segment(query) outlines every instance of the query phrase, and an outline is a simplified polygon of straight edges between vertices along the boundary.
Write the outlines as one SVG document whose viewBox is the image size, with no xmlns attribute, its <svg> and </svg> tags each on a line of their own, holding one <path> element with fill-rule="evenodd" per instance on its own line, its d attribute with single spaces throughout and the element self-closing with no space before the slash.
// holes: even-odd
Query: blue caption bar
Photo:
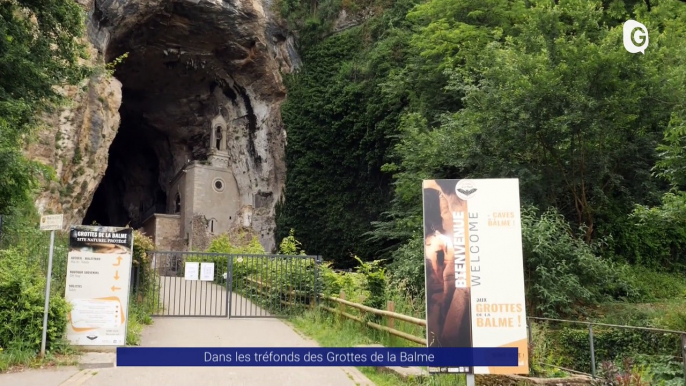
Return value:
<svg viewBox="0 0 686 386">
<path fill-rule="evenodd" d="M 318 348 L 285 348 L 281 347 L 229 348 L 208 347 L 204 348 L 118 347 L 117 352 L 117 366 L 232 366 L 236 367 L 259 366 L 419 366 L 446 367 L 503 366 L 518 366 L 518 348 Z"/>
</svg>

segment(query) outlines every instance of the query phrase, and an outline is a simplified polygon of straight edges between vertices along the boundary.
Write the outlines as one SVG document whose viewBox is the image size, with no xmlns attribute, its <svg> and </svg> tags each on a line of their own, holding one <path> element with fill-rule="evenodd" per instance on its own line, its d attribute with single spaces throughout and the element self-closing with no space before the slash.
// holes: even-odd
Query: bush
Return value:
<svg viewBox="0 0 686 386">
<path fill-rule="evenodd" d="M 407 289 L 413 298 L 422 299 L 426 296 L 424 295 L 425 285 L 424 249 L 423 239 L 419 236 L 413 238 L 407 243 L 398 248 L 393 254 L 393 262 L 388 265 L 389 277 L 391 285 L 401 287 Z"/>
<path fill-rule="evenodd" d="M 530 367 L 532 375 L 542 377 L 561 377 L 566 375 L 561 371 L 556 367 L 561 366 L 562 360 L 557 354 L 555 342 L 551 338 L 549 327 L 544 323 L 530 323 L 530 340 L 528 350 Z"/>
<path fill-rule="evenodd" d="M 21 350 L 37 350 L 41 347 L 46 282 L 39 265 L 28 261 L 27 256 L 14 249 L 0 250 L 0 347 Z M 63 339 L 69 308 L 68 304 L 61 295 L 51 290 L 48 322 L 47 339 L 48 350 Z"/>
<path fill-rule="evenodd" d="M 621 275 L 623 279 L 630 283 L 630 286 L 635 289 L 635 296 L 630 297 L 629 300 L 646 302 L 664 299 L 668 299 L 683 298 L 686 294 L 686 284 L 680 275 L 663 272 L 657 272 L 647 267 L 626 265 L 621 268 Z"/>
<path fill-rule="evenodd" d="M 365 279 L 363 275 L 357 272 L 337 272 L 332 269 L 333 262 L 326 262 L 320 265 L 320 270 L 319 279 L 322 287 L 321 292 L 329 296 L 339 296 L 340 292 L 344 291 L 348 300 L 353 301 L 357 301 L 366 296 L 364 289 Z"/>
<path fill-rule="evenodd" d="M 356 270 L 365 277 L 364 285 L 367 295 L 363 303 L 365 305 L 373 308 L 382 309 L 386 306 L 386 282 L 385 269 L 380 266 L 383 261 L 364 262 L 358 257 L 354 258 L 361 264 Z"/>
<path fill-rule="evenodd" d="M 132 260 L 134 280 L 133 289 L 139 296 L 145 297 L 147 293 L 154 290 L 155 278 L 154 279 L 155 272 L 152 266 L 152 256 L 147 253 L 156 249 L 153 240 L 138 230 L 134 230 L 133 256 Z"/>
<path fill-rule="evenodd" d="M 609 261 L 596 255 L 593 246 L 576 237 L 569 225 L 556 210 L 551 209 L 540 215 L 535 208 L 525 207 L 522 211 L 522 233 L 524 257 L 524 264 L 528 307 L 534 314 L 550 317 L 557 317 L 574 314 L 578 306 L 594 305 L 613 298 L 637 297 L 637 293 L 630 283 L 620 276 L 620 270 Z"/>
<path fill-rule="evenodd" d="M 680 336 L 673 334 L 669 334 L 647 331 L 594 326 L 593 330 L 596 364 L 605 361 L 614 361 L 640 354 L 664 355 L 674 357 L 679 356 L 681 351 L 680 344 Z M 554 332 L 553 338 L 559 350 L 559 356 L 563 358 L 562 366 L 575 370 L 590 373 L 591 367 L 590 358 L 589 329 L 571 328 L 566 327 Z"/>
<path fill-rule="evenodd" d="M 534 207 L 524 207 L 522 211 L 522 232 L 527 302 L 527 308 L 535 315 L 554 317 L 573 314 L 577 306 L 594 305 L 606 300 L 620 298 L 638 299 L 641 295 L 631 280 L 622 277 L 624 271 L 622 267 L 613 265 L 611 261 L 599 257 L 596 252 L 596 246 L 587 244 L 576 236 L 569 225 L 557 211 L 552 209 L 542 214 Z M 391 284 L 408 289 L 414 298 L 424 298 L 424 260 L 423 243 L 421 237 L 415 237 L 396 251 L 393 256 L 394 261 L 389 265 Z"/>
<path fill-rule="evenodd" d="M 618 232 L 614 246 L 618 255 L 630 263 L 637 264 L 656 270 L 664 269 L 676 272 L 686 272 L 686 192 L 679 192 L 678 194 L 668 193 L 664 195 L 661 206 L 651 208 L 644 206 L 637 206 L 626 222 L 625 226 Z"/>
<path fill-rule="evenodd" d="M 612 386 L 651 386 L 653 379 L 646 369 L 646 367 L 641 365 L 637 366 L 633 359 L 625 358 L 620 361 L 604 361 L 600 367 L 599 375 L 601 385 Z"/>
<path fill-rule="evenodd" d="M 235 287 L 237 281 L 257 272 L 258 268 L 257 260 L 261 260 L 262 257 L 244 256 L 247 255 L 264 255 L 266 252 L 255 235 L 246 243 L 231 239 L 228 234 L 223 234 L 213 240 L 206 251 L 208 253 L 213 253 L 218 255 L 207 255 L 197 254 L 188 256 L 186 262 L 214 262 L 215 266 L 215 283 L 226 283 L 224 275 L 227 271 L 228 265 L 228 255 L 237 255 L 232 257 L 234 285 Z M 242 233 L 239 240 L 244 238 Z"/>
<path fill-rule="evenodd" d="M 295 238 L 294 233 L 294 229 L 291 229 L 288 236 L 284 238 L 280 244 L 279 250 L 279 254 L 286 255 L 306 255 L 306 252 L 301 248 L 302 244 L 297 240 Z"/>
</svg>

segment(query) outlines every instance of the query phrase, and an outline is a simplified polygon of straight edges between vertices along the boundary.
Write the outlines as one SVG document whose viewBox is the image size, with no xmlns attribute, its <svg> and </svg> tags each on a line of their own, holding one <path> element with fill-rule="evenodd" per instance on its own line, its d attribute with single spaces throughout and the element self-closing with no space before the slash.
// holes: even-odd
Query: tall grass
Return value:
<svg viewBox="0 0 686 386">
<path fill-rule="evenodd" d="M 322 347 L 351 347 L 362 345 L 381 344 L 388 347 L 403 347 L 399 345 L 391 346 L 392 338 L 387 333 L 372 329 L 350 320 L 341 318 L 319 308 L 315 308 L 304 312 L 289 319 L 295 328 L 304 334 L 318 342 Z M 458 386 L 465 385 L 465 375 L 451 374 L 436 374 L 426 377 L 421 377 L 413 379 L 404 379 L 396 375 L 379 371 L 374 367 L 360 367 L 361 371 L 378 386 L 403 386 L 407 385 L 428 386 Z M 415 344 L 407 342 L 411 345 Z"/>
</svg>

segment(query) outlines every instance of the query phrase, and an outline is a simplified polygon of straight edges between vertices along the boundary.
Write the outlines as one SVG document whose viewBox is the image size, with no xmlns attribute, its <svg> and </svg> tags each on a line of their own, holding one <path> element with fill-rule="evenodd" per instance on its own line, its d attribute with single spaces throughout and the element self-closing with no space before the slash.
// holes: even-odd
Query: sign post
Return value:
<svg viewBox="0 0 686 386">
<path fill-rule="evenodd" d="M 59 230 L 62 229 L 63 223 L 63 215 L 52 215 L 42 216 L 40 226 L 41 230 L 51 230 L 49 253 L 47 275 L 46 282 L 45 301 L 41 348 L 40 355 L 41 357 L 45 356 L 47 335 L 49 304 L 50 294 L 51 276 L 53 257 L 54 242 L 55 230 Z"/>
<path fill-rule="evenodd" d="M 128 309 L 129 287 L 131 283 L 133 233 L 131 228 L 102 227 L 98 226 L 75 226 L 71 228 L 67 270 L 66 291 L 65 298 L 72 305 L 67 328 L 67 338 L 73 345 L 107 345 L 122 346 L 126 344 L 126 331 L 128 319 Z"/>
<path fill-rule="evenodd" d="M 518 347 L 518 365 L 510 367 L 457 367 L 429 368 L 430 373 L 466 373 L 467 385 L 475 385 L 475 374 L 529 374 L 524 280 L 519 191 L 518 179 L 457 179 L 451 180 L 423 180 L 423 197 L 426 292 L 427 342 L 429 347 Z"/>
</svg>

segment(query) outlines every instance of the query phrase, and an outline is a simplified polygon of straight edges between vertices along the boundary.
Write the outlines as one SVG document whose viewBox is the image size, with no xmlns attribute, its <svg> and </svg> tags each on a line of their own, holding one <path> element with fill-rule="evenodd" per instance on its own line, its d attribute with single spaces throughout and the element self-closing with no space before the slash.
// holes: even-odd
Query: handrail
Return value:
<svg viewBox="0 0 686 386">
<path fill-rule="evenodd" d="M 336 297 L 323 294 L 319 294 L 320 297 L 356 308 L 378 315 L 392 318 L 421 326 L 426 327 L 426 320 L 394 312 L 377 309 L 372 307 L 366 306 Z M 641 330 L 653 332 L 678 334 L 681 335 L 686 335 L 686 331 L 675 330 L 636 326 L 622 325 L 604 323 L 589 321 L 579 321 L 563 319 L 539 317 L 527 316 L 527 319 L 545 321 L 549 321 L 588 325 L 618 328 Z"/>
<path fill-rule="evenodd" d="M 577 321 L 561 319 L 550 318 L 536 317 L 527 317 L 527 319 L 539 320 L 561 322 L 579 324 L 598 326 L 603 326 L 608 327 L 630 329 L 642 330 L 654 332 L 671 333 L 678 334 L 682 335 L 686 333 L 685 331 L 672 330 L 646 327 L 632 326 L 601 323 L 586 321 Z"/>
<path fill-rule="evenodd" d="M 405 339 L 421 345 L 426 345 L 427 343 L 426 339 L 417 337 L 413 335 L 388 327 L 386 327 L 370 321 L 366 321 L 360 317 L 322 305 L 321 307 L 326 310 L 333 313 L 337 314 L 356 321 L 378 330 L 383 331 L 388 333 Z"/>
<path fill-rule="evenodd" d="M 335 297 L 320 294 L 321 297 L 356 308 L 381 316 L 385 316 L 417 325 L 426 327 L 426 320 L 413 317 L 385 310 L 381 310 L 374 308 L 355 303 Z"/>
</svg>

